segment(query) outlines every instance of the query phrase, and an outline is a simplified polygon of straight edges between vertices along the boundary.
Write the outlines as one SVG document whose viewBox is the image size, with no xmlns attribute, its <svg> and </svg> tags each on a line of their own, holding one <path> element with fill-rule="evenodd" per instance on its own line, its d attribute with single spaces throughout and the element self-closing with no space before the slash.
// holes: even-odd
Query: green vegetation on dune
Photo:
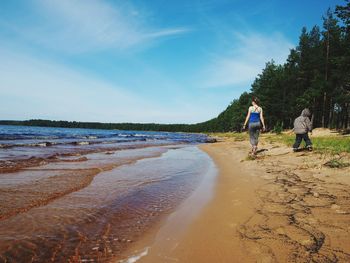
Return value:
<svg viewBox="0 0 350 263">
<path fill-rule="evenodd" d="M 338 135 L 340 136 L 310 136 L 313 144 L 314 151 L 321 152 L 328 152 L 334 154 L 345 152 L 350 153 L 350 136 L 344 136 Z M 275 133 L 262 133 L 261 137 L 271 143 L 281 143 L 291 148 L 295 140 L 295 135 L 291 133 L 273 134 Z M 220 138 L 230 138 L 235 140 L 233 141 L 249 141 L 249 137 L 247 132 L 242 133 L 208 133 L 209 136 Z M 303 147 L 303 144 L 300 146 Z"/>
<path fill-rule="evenodd" d="M 329 136 L 315 137 L 311 136 L 311 139 L 313 144 L 313 148 L 315 151 L 322 152 L 330 152 L 335 154 L 337 153 L 346 152 L 350 153 L 350 137 L 340 136 Z M 293 144 L 295 139 L 295 135 L 289 134 L 281 134 L 279 135 L 268 135 L 264 136 L 268 141 L 273 142 L 278 142 L 283 143 L 291 148 Z"/>
<path fill-rule="evenodd" d="M 335 153 L 346 152 L 350 153 L 350 137 L 316 137 L 312 139 L 314 147 L 316 150 L 325 151 L 331 151 Z"/>
</svg>

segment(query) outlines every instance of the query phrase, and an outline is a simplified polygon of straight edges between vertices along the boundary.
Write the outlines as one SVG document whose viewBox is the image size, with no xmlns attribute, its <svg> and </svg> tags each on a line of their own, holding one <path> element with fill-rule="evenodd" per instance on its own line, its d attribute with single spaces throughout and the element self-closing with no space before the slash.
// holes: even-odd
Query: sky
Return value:
<svg viewBox="0 0 350 263">
<path fill-rule="evenodd" d="M 254 80 L 271 58 L 277 63 L 284 63 L 291 49 L 297 45 L 302 27 L 322 26 L 322 17 L 328 8 L 333 8 L 337 5 L 345 5 L 343 0 L 296 0 L 292 1 L 278 0 L 179 0 L 175 1 L 157 0 L 13 0 L 0 2 L 0 120 L 44 119 L 77 121 L 161 123 L 197 123 L 214 118 L 245 91 L 249 91 Z"/>
</svg>

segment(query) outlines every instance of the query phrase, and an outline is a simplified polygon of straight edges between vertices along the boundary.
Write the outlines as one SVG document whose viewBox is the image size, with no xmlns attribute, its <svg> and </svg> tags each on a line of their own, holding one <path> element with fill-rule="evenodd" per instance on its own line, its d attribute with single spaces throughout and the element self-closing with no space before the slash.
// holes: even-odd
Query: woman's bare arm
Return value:
<svg viewBox="0 0 350 263">
<path fill-rule="evenodd" d="M 247 123 L 250 117 L 251 111 L 250 113 L 250 109 L 248 109 L 248 112 L 244 123 L 243 128 L 245 129 Z"/>
<path fill-rule="evenodd" d="M 263 110 L 261 108 L 260 117 L 263 127 L 263 130 L 265 130 L 265 126 L 263 114 Z"/>
</svg>

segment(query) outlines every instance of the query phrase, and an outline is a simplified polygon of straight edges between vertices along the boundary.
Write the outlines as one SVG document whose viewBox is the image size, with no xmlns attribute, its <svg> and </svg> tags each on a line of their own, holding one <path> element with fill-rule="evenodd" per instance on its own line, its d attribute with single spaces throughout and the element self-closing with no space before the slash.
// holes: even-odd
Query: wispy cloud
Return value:
<svg viewBox="0 0 350 263">
<path fill-rule="evenodd" d="M 31 9 L 27 11 L 32 13 L 33 18 L 27 19 L 25 25 L 17 21 L 12 21 L 11 26 L 23 37 L 51 49 L 67 51 L 68 52 L 83 52 L 92 50 L 109 49 L 124 49 L 152 41 L 158 38 L 183 34 L 189 31 L 189 28 L 183 27 L 163 28 L 151 23 L 150 18 L 128 2 L 122 1 L 109 2 L 101 0 L 32 0 Z"/>
<path fill-rule="evenodd" d="M 203 86 L 206 87 L 226 87 L 230 86 L 234 88 L 238 85 L 247 85 L 251 84 L 257 75 L 261 72 L 264 67 L 266 62 L 273 60 L 277 63 L 284 63 L 289 53 L 289 49 L 295 46 L 282 35 L 277 33 L 270 35 L 264 35 L 257 33 L 235 33 L 231 39 L 232 47 L 223 54 L 215 54 L 209 62 L 210 65 L 205 68 L 201 74 L 205 76 Z"/>
<path fill-rule="evenodd" d="M 87 76 L 81 75 L 80 73 L 49 61 L 39 60 L 33 57 L 20 55 L 10 52 L 0 51 L 2 59 L 0 66 L 0 76 L 2 83 L 0 91 L 1 97 L 1 106 L 2 118 L 8 118 L 12 116 L 20 119 L 27 118 L 48 118 L 52 119 L 89 120 L 119 120 L 126 121 L 125 113 L 131 117 L 135 117 L 136 111 L 145 106 L 144 102 L 121 87 L 113 86 L 103 81 Z M 24 109 L 22 105 L 27 106 Z"/>
<path fill-rule="evenodd" d="M 155 96 L 153 100 L 148 100 L 139 96 L 128 88 L 109 83 L 91 75 L 83 74 L 64 65 L 11 51 L 0 48 L 0 77 L 1 81 L 0 90 L 0 119 L 20 119 L 41 118 L 45 119 L 114 122 L 147 122 L 170 123 L 191 123 L 206 119 L 206 116 L 211 114 L 210 109 L 203 110 L 201 106 L 185 101 L 178 102 L 166 107 L 160 103 L 159 98 Z M 172 94 L 172 99 L 176 100 L 176 95 Z"/>
<path fill-rule="evenodd" d="M 175 29 L 171 29 L 161 30 L 159 31 L 146 34 L 143 36 L 147 39 L 148 38 L 154 38 L 166 36 L 176 35 L 183 34 L 192 30 L 188 28 L 177 28 Z"/>
</svg>

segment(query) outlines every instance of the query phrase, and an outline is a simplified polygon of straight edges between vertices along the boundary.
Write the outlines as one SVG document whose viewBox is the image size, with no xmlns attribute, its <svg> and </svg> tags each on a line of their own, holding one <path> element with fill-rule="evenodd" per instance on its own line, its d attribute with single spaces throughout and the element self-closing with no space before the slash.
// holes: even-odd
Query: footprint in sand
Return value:
<svg viewBox="0 0 350 263">
<path fill-rule="evenodd" d="M 231 200 L 233 204 L 233 206 L 238 206 L 242 204 L 242 202 L 238 199 L 235 199 Z"/>
<path fill-rule="evenodd" d="M 283 204 L 276 204 L 273 203 L 269 204 L 264 204 L 262 208 L 262 211 L 265 213 L 277 214 L 288 215 L 293 215 L 295 211 L 289 207 Z"/>
<path fill-rule="evenodd" d="M 331 209 L 336 210 L 340 209 L 340 206 L 335 204 L 332 204 L 331 207 Z"/>
<path fill-rule="evenodd" d="M 236 223 L 230 223 L 229 226 L 231 228 L 236 228 L 238 224 Z"/>
</svg>

